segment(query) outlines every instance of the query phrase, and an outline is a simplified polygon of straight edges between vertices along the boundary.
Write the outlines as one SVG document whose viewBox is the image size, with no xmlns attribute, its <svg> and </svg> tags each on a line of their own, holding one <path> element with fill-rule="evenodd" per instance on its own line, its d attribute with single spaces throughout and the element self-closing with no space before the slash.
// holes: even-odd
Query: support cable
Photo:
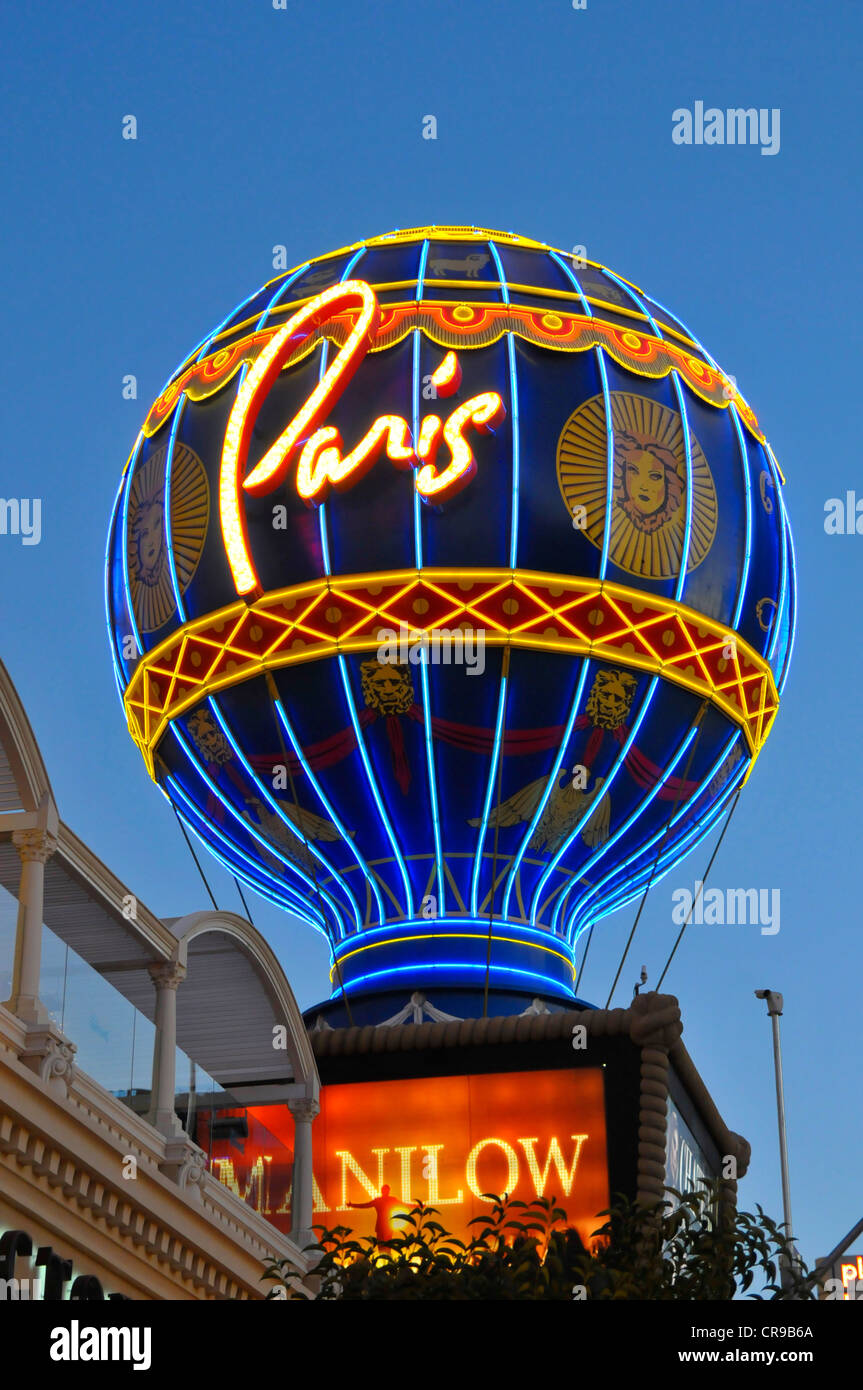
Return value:
<svg viewBox="0 0 863 1390">
<path fill-rule="evenodd" d="M 686 918 L 676 940 L 657 984 L 656 989 L 658 990 L 663 981 L 688 925 L 696 903 L 701 895 L 703 889 L 737 805 L 742 788 L 738 788 L 721 832 L 700 883 L 700 887 L 694 897 Z"/>
<path fill-rule="evenodd" d="M 677 811 L 686 784 L 703 727 L 702 720 L 709 701 L 705 698 L 696 716 L 693 726 L 697 730 L 682 778 L 661 840 L 657 852 L 651 872 L 643 894 L 606 1003 L 605 1008 L 608 1009 L 636 930 L 659 864 L 662 852 Z"/>
<path fill-rule="evenodd" d="M 184 824 L 172 800 L 171 803 L 175 816 L 183 834 L 184 839 L 206 889 L 207 893 L 214 908 L 218 912 L 219 908 L 187 832 Z"/>
</svg>

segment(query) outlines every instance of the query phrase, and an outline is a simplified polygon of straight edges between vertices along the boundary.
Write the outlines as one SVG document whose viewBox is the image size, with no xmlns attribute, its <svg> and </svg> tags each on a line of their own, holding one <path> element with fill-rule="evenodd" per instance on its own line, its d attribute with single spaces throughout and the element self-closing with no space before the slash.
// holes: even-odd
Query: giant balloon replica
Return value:
<svg viewBox="0 0 863 1390">
<path fill-rule="evenodd" d="M 106 595 L 113 659 L 130 731 L 151 774 L 183 820 L 242 882 L 326 934 L 332 950 L 333 1019 L 348 1000 L 355 1020 L 377 1022 L 419 988 L 456 1013 L 516 1011 L 532 998 L 571 1005 L 580 940 L 587 929 L 663 875 L 709 831 L 749 773 L 773 723 L 789 663 L 795 620 L 794 559 L 779 467 L 751 406 L 680 319 L 611 270 L 513 234 L 466 227 L 425 227 L 371 238 L 280 275 L 248 298 L 188 355 L 149 410 L 120 482 L 108 539 Z"/>
</svg>

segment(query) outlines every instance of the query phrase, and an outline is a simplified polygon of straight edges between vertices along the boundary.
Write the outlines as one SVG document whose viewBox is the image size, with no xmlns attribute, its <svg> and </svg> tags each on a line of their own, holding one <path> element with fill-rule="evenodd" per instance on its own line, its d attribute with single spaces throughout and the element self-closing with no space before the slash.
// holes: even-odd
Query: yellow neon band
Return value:
<svg viewBox="0 0 863 1390">
<path fill-rule="evenodd" d="M 241 600 L 187 623 L 139 660 L 123 698 L 131 735 L 140 748 L 152 777 L 154 753 L 170 722 L 211 694 L 273 670 L 341 654 L 376 651 L 382 629 L 397 631 L 407 624 L 417 634 L 427 631 L 408 607 L 412 590 L 441 600 L 432 625 L 436 630 L 483 630 L 486 645 L 586 656 L 654 674 L 708 699 L 743 731 L 754 762 L 767 736 L 780 701 L 768 662 L 735 632 L 683 604 L 622 585 L 585 578 L 509 569 L 410 570 L 321 578 L 266 594 L 250 603 Z M 507 590 L 506 612 L 499 600 Z"/>
<path fill-rule="evenodd" d="M 395 937 L 358 947 L 344 954 L 336 953 L 335 959 L 339 966 L 352 957 L 365 951 L 407 942 L 436 939 L 470 939 L 488 941 L 490 935 L 486 932 L 448 932 L 444 933 L 429 933 Z M 490 940 L 519 945 L 548 952 L 562 960 L 575 978 L 575 967 L 572 959 L 560 951 L 537 942 L 530 942 L 514 938 L 492 934 Z M 336 967 L 335 963 L 330 971 L 330 980 L 334 978 Z"/>
</svg>

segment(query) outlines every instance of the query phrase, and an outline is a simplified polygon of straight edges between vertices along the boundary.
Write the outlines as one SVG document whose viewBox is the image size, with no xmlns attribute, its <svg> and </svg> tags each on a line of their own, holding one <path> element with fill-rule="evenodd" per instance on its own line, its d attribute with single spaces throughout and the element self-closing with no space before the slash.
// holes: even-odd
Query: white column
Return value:
<svg viewBox="0 0 863 1390">
<path fill-rule="evenodd" d="M 176 1019 L 177 988 L 186 975 L 186 967 L 172 960 L 151 965 L 148 969 L 157 991 L 151 1101 L 148 1120 L 168 1138 L 184 1133 L 175 1113 Z"/>
<path fill-rule="evenodd" d="M 315 1241 L 315 1235 L 312 1230 L 313 1208 L 313 1170 L 312 1123 L 321 1108 L 317 1099 L 300 1098 L 287 1101 L 295 1122 L 294 1151 L 291 1210 L 292 1214 L 291 1239 L 302 1249 Z"/>
<path fill-rule="evenodd" d="M 12 839 L 22 861 L 22 869 L 18 898 L 18 910 L 12 993 L 5 1007 L 27 1023 L 44 1024 L 50 1021 L 49 1013 L 39 998 L 39 984 L 42 942 L 45 864 L 57 847 L 57 837 L 45 829 L 14 830 Z"/>
</svg>

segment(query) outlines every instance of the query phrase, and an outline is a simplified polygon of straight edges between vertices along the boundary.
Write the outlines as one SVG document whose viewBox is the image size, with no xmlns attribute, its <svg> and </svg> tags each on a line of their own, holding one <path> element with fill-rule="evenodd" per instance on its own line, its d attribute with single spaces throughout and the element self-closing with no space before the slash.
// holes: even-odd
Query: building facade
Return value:
<svg viewBox="0 0 863 1390">
<path fill-rule="evenodd" d="M 157 918 L 61 821 L 33 732 L 6 670 L 0 665 L 0 1093 L 0 1281 L 5 1296 L 155 1299 L 251 1299 L 264 1297 L 263 1266 L 269 1259 L 289 1260 L 300 1284 L 309 1264 L 301 1249 L 311 1240 L 312 1124 L 318 1109 L 319 1079 L 311 1047 L 289 984 L 270 948 L 248 921 L 229 913 L 199 912 L 168 923 Z M 193 1136 L 216 1095 L 222 1105 L 244 1100 L 249 1092 L 288 1107 L 295 1123 L 290 1165 L 292 1196 L 290 1229 L 280 1232 L 223 1180 Z"/>
</svg>

